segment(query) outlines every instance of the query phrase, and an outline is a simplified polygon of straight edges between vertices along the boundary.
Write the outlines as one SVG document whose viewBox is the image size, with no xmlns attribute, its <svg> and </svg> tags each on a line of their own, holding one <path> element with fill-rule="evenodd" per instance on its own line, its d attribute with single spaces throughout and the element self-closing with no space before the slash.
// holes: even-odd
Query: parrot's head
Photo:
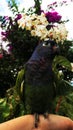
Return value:
<svg viewBox="0 0 73 130">
<path fill-rule="evenodd" d="M 49 40 L 39 43 L 38 48 L 37 46 L 37 51 L 40 57 L 42 57 L 42 56 L 46 58 L 49 58 L 47 57 L 52 58 L 56 56 L 54 55 L 58 55 L 60 52 L 59 46 L 56 42 L 51 40 Z"/>
<path fill-rule="evenodd" d="M 60 50 L 58 45 L 55 41 L 51 40 L 48 40 L 44 41 L 38 44 L 38 45 L 35 49 L 35 50 L 32 55 L 30 59 L 31 60 L 39 60 L 42 56 L 44 58 L 48 58 L 52 59 L 57 55 L 59 54 Z"/>
</svg>

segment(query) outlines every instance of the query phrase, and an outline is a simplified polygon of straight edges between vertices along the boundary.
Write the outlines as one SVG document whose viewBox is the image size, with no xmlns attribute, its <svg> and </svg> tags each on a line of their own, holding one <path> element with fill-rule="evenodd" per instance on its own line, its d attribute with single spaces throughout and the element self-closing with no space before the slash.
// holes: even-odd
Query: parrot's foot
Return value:
<svg viewBox="0 0 73 130">
<path fill-rule="evenodd" d="M 39 127 L 38 126 L 39 120 L 39 114 L 35 113 L 34 115 L 35 119 L 35 128 Z"/>
<path fill-rule="evenodd" d="M 43 116 L 45 116 L 43 117 L 47 119 L 48 117 L 48 112 L 47 112 L 46 113 L 45 112 Z"/>
</svg>

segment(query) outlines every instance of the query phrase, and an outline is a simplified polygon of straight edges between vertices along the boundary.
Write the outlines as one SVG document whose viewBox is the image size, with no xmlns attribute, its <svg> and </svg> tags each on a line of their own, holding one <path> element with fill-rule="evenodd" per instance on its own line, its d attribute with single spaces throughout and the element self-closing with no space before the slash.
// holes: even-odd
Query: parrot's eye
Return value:
<svg viewBox="0 0 73 130">
<path fill-rule="evenodd" d="M 47 46 L 50 47 L 50 42 L 47 41 L 43 43 L 43 46 Z"/>
</svg>

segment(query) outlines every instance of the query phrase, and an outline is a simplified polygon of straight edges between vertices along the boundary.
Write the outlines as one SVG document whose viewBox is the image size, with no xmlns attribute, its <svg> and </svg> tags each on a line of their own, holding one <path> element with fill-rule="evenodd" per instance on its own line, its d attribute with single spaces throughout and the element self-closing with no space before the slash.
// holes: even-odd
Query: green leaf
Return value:
<svg viewBox="0 0 73 130">
<path fill-rule="evenodd" d="M 58 65 L 70 71 L 72 70 L 71 65 L 71 64 L 65 57 L 61 56 L 56 56 L 54 59 L 52 66 L 53 67 L 54 77 L 54 81 L 56 93 L 57 97 L 59 95 L 66 95 L 71 92 L 73 91 L 73 88 L 68 81 L 64 80 L 64 75 L 62 71 L 61 74 L 59 70 L 58 69 Z"/>
<path fill-rule="evenodd" d="M 15 87 L 16 90 L 19 96 L 21 97 L 23 89 L 22 91 L 23 87 L 24 79 L 25 69 L 25 68 L 20 71 L 19 72 L 17 76 Z"/>
<path fill-rule="evenodd" d="M 53 70 L 54 72 L 57 68 L 57 65 L 60 65 L 68 70 L 72 71 L 70 70 L 72 70 L 71 63 L 70 64 L 69 60 L 66 60 L 68 59 L 63 56 L 56 56 L 53 61 L 52 67 L 53 65 Z"/>
<path fill-rule="evenodd" d="M 0 108 L 7 106 L 6 105 L 6 99 L 4 98 L 5 99 L 0 99 Z"/>
</svg>

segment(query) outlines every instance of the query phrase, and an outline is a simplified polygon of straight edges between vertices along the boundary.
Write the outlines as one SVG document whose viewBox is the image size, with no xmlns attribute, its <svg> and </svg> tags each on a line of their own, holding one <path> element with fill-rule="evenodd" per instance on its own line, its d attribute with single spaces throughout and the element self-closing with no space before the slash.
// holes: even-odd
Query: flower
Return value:
<svg viewBox="0 0 73 130">
<path fill-rule="evenodd" d="M 62 16 L 60 15 L 55 11 L 56 12 L 46 12 L 45 15 L 48 21 L 48 22 L 52 23 L 50 22 L 56 23 L 54 22 L 59 22 L 61 20 Z"/>
<path fill-rule="evenodd" d="M 4 38 L 7 38 L 9 34 L 9 31 L 2 31 L 1 34 Z"/>
<path fill-rule="evenodd" d="M 20 19 L 21 19 L 22 15 L 21 17 L 21 14 L 17 14 L 15 19 L 16 21 Z"/>
<path fill-rule="evenodd" d="M 49 12 L 45 13 L 43 12 L 39 15 L 36 14 L 28 15 L 24 13 L 24 15 L 23 13 L 21 19 L 18 20 L 18 24 L 19 28 L 22 28 L 24 30 L 25 29 L 30 31 L 32 36 L 36 36 L 40 38 L 40 40 L 44 40 L 51 39 L 55 40 L 57 42 L 64 42 L 62 41 L 66 40 L 67 36 L 67 32 L 68 33 L 65 27 L 65 24 L 64 23 L 60 24 L 58 23 L 61 19 L 61 16 L 56 12 Z M 57 24 L 55 27 L 55 24 L 53 23 L 57 22 Z M 51 27 L 48 29 L 47 26 Z M 53 24 L 51 25 L 50 23 L 52 22 Z"/>
<path fill-rule="evenodd" d="M 68 31 L 66 29 L 64 24 L 62 22 L 61 24 L 57 24 L 59 25 L 53 27 L 53 28 L 50 29 L 48 33 L 49 37 L 51 37 L 51 39 L 56 39 L 57 44 L 59 42 L 63 43 L 63 41 L 67 39 L 67 37 Z"/>
</svg>

